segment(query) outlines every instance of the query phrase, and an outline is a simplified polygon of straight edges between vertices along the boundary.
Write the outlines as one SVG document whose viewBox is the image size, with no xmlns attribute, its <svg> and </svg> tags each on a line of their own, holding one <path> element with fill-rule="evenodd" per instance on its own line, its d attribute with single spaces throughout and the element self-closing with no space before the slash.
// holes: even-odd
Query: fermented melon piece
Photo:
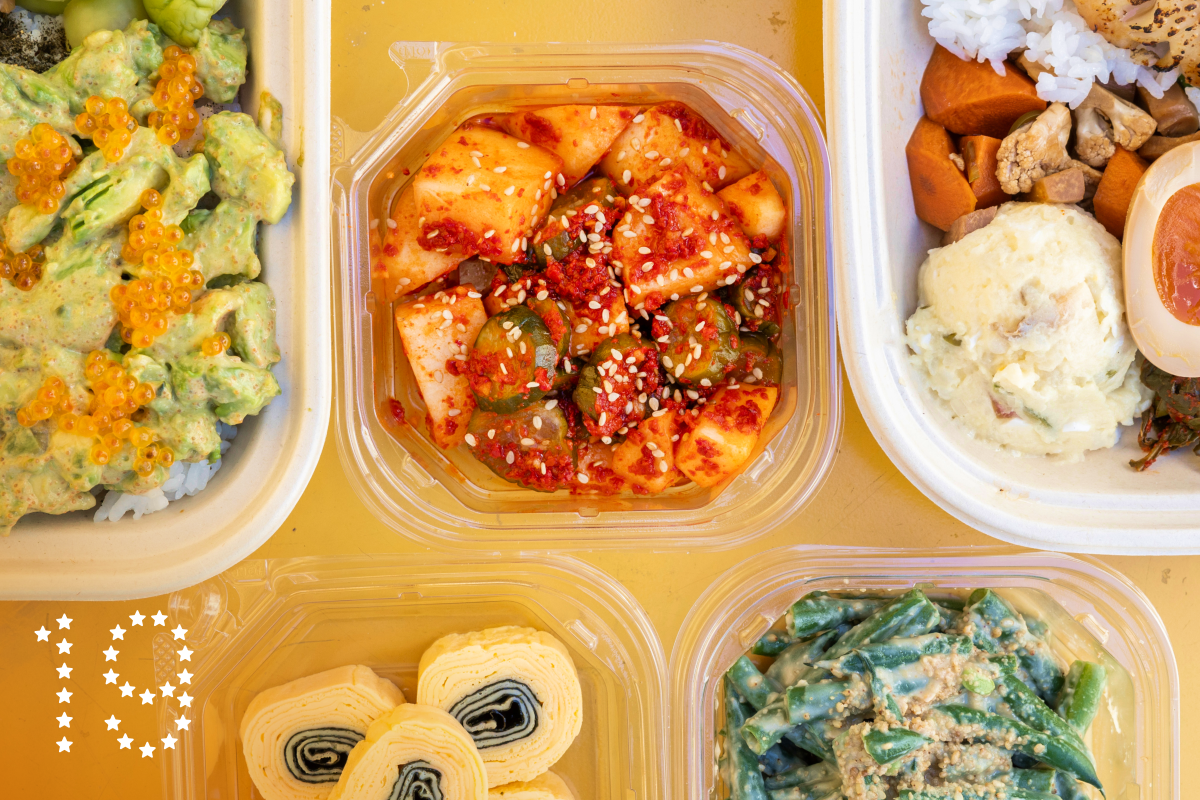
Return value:
<svg viewBox="0 0 1200 800">
<path fill-rule="evenodd" d="M 423 248 L 451 254 L 463 259 L 478 254 L 502 265 L 525 259 L 526 240 L 548 212 L 558 188 L 563 188 L 562 161 L 557 155 L 497 130 L 478 127 L 465 127 L 456 131 L 431 154 L 412 181 Z"/>
<path fill-rule="evenodd" d="M 528 142 L 557 154 L 563 161 L 563 173 L 568 187 L 585 177 L 640 110 L 636 107 L 623 106 L 563 105 L 513 113 L 500 117 L 497 121 L 507 132 Z"/>
<path fill-rule="evenodd" d="M 747 161 L 725 142 L 708 122 L 682 103 L 668 102 L 650 108 L 636 117 L 615 141 L 601 163 L 601 168 L 616 184 L 623 193 L 639 191 L 658 180 L 667 170 L 683 167 L 715 190 L 737 181 L 754 171 Z"/>
</svg>

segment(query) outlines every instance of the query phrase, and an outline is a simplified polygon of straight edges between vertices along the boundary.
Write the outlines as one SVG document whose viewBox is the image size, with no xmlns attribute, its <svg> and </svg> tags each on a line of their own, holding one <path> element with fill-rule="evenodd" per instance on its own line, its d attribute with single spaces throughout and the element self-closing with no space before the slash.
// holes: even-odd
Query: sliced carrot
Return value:
<svg viewBox="0 0 1200 800">
<path fill-rule="evenodd" d="M 984 208 L 998 205 L 1008 200 L 1009 196 L 1003 191 L 997 178 L 997 156 L 1002 140 L 991 136 L 978 135 L 963 137 L 961 141 L 962 156 L 964 160 L 966 176 L 977 199 L 977 208 Z"/>
<path fill-rule="evenodd" d="M 938 44 L 935 49 L 922 78 L 920 94 L 928 117 L 954 133 L 965 135 L 985 135 L 1001 139 L 1007 135 L 1013 123 L 1026 112 L 1044 110 L 1047 104 L 1037 96 L 1035 83 L 1018 67 L 1005 61 L 1005 76 L 998 75 L 990 64 L 961 59 Z"/>
<path fill-rule="evenodd" d="M 1094 213 L 1097 220 L 1113 235 L 1120 239 L 1123 235 L 1128 208 L 1137 185 L 1142 175 L 1148 167 L 1148 163 L 1136 154 L 1117 146 L 1116 151 L 1106 166 L 1093 199 Z"/>
<path fill-rule="evenodd" d="M 977 203 L 976 197 L 963 173 L 950 158 L 955 151 L 952 139 L 943 127 L 923 116 L 905 148 L 915 208 L 919 218 L 946 232 L 959 217 L 975 210 Z"/>
</svg>

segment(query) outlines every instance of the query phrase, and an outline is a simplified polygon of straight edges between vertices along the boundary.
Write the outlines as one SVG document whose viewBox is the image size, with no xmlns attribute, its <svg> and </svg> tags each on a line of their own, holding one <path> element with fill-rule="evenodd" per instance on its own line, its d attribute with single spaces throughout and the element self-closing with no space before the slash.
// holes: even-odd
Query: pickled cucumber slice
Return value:
<svg viewBox="0 0 1200 800">
<path fill-rule="evenodd" d="M 480 331 L 468 361 L 468 378 L 479 407 L 485 411 L 509 414 L 544 397 L 552 388 L 559 354 L 545 322 L 527 306 L 517 306 L 507 311 L 489 318 Z"/>
<path fill-rule="evenodd" d="M 736 327 L 720 300 L 714 297 L 687 296 L 672 303 L 655 317 L 653 329 L 662 359 L 664 370 L 678 382 L 696 385 L 713 384 L 719 381 L 737 358 Z"/>
</svg>

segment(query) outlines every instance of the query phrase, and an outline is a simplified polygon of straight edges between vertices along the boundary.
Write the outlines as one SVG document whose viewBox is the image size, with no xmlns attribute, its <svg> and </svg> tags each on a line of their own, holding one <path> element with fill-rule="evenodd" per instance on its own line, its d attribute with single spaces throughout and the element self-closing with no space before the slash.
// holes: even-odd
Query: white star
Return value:
<svg viewBox="0 0 1200 800">
<path fill-rule="evenodd" d="M 58 623 L 59 629 L 70 629 L 70 625 L 73 620 L 67 617 L 64 613 L 56 622 Z"/>
<path fill-rule="evenodd" d="M 59 728 L 65 727 L 69 728 L 71 722 L 73 718 L 69 716 L 64 712 L 63 714 L 56 718 L 59 724 Z"/>
<path fill-rule="evenodd" d="M 177 625 L 176 629 L 172 631 L 175 640 L 182 640 L 186 637 L 187 630 L 182 628 L 181 626 Z"/>
<path fill-rule="evenodd" d="M 119 676 L 119 674 L 114 672 L 111 668 L 108 672 L 103 674 L 103 676 L 105 679 L 105 684 L 115 684 L 116 680 Z"/>
<path fill-rule="evenodd" d="M 161 739 L 164 749 L 173 749 L 178 740 L 170 734 L 165 738 Z"/>
<path fill-rule="evenodd" d="M 161 687 L 160 688 L 160 693 L 162 697 L 173 697 L 173 694 L 176 688 L 169 683 L 171 682 L 168 682 Z"/>
<path fill-rule="evenodd" d="M 133 626 L 142 626 L 145 615 L 142 615 L 139 611 L 135 611 L 134 615 L 129 615 Z"/>
<path fill-rule="evenodd" d="M 131 685 L 126 681 L 125 685 L 120 687 L 119 688 L 121 692 L 121 696 L 126 697 L 132 697 L 135 687 Z"/>
<path fill-rule="evenodd" d="M 152 704 L 155 696 L 153 692 L 147 690 L 138 696 L 142 699 L 142 704 Z"/>
<path fill-rule="evenodd" d="M 106 651 L 102 651 L 105 656 L 105 661 L 116 661 L 119 651 L 115 650 L 111 645 Z"/>
<path fill-rule="evenodd" d="M 142 758 L 148 758 L 153 757 L 153 754 L 156 748 L 147 743 L 138 749 L 142 752 Z"/>
<path fill-rule="evenodd" d="M 185 670 L 177 674 L 178 679 L 181 684 L 190 684 L 193 674 L 189 672 L 185 669 Z"/>
<path fill-rule="evenodd" d="M 189 661 L 194 651 L 192 651 L 185 645 L 182 649 L 178 651 L 178 656 L 180 661 Z"/>
<path fill-rule="evenodd" d="M 177 730 L 190 730 L 189 726 L 190 722 L 189 718 L 185 716 L 182 716 L 176 719 Z"/>
<path fill-rule="evenodd" d="M 117 719 L 114 714 L 107 720 L 105 722 L 107 726 L 106 730 L 118 730 L 122 720 Z"/>
<path fill-rule="evenodd" d="M 48 641 L 50 631 L 46 629 L 44 625 L 38 630 L 34 632 L 37 637 L 37 641 Z"/>
<path fill-rule="evenodd" d="M 167 616 L 160 611 L 151 617 L 154 622 L 154 626 L 164 626 L 167 619 Z"/>
<path fill-rule="evenodd" d="M 117 740 L 120 746 L 120 749 L 130 749 L 130 746 L 133 740 L 127 735 L 124 735 Z"/>
<path fill-rule="evenodd" d="M 122 640 L 124 635 L 126 631 L 119 625 L 114 628 L 115 629 L 110 629 L 110 632 L 114 641 L 119 639 Z"/>
<path fill-rule="evenodd" d="M 66 739 L 65 735 L 63 739 L 56 743 L 59 748 L 59 752 L 70 752 L 70 748 L 72 744 L 72 742 Z"/>
<path fill-rule="evenodd" d="M 70 650 L 73 644 L 64 639 L 57 644 L 59 654 L 70 654 Z"/>
<path fill-rule="evenodd" d="M 181 707 L 190 707 L 193 699 L 187 692 L 184 692 L 178 699 Z"/>
<path fill-rule="evenodd" d="M 58 677 L 61 679 L 70 679 L 70 674 L 74 669 L 65 664 L 65 661 L 64 664 L 57 668 Z"/>
<path fill-rule="evenodd" d="M 70 703 L 70 699 L 73 693 L 70 692 L 64 688 L 60 692 L 56 693 L 59 699 L 59 703 Z"/>
</svg>

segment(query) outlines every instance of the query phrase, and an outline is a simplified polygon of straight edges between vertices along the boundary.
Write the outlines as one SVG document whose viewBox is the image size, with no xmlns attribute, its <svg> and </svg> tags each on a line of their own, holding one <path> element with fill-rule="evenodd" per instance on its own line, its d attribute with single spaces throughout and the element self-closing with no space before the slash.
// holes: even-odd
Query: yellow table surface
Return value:
<svg viewBox="0 0 1200 800">
<path fill-rule="evenodd" d="M 332 33 L 332 112 L 362 131 L 375 126 L 399 98 L 402 90 L 386 50 L 394 41 L 656 41 L 690 39 L 724 40 L 756 50 L 792 72 L 823 109 L 821 9 L 817 0 L 643 0 L 637 3 L 585 0 L 568 3 L 545 0 L 357 0 L 335 3 Z M 127 615 L 165 610 L 165 598 L 116 603 L 0 603 L 0 749 L 8 766 L 0 798 L 155 798 L 163 795 L 160 750 L 146 759 L 136 749 L 148 739 L 159 747 L 147 706 L 126 705 L 122 728 L 137 737 L 130 750 L 117 751 L 97 701 L 110 627 L 119 623 L 132 630 Z M 847 385 L 844 431 L 837 459 L 823 489 L 795 522 L 743 548 L 722 553 L 590 553 L 582 556 L 626 584 L 646 608 L 669 656 L 677 631 L 692 603 L 723 570 L 760 550 L 791 543 L 835 543 L 845 546 L 903 547 L 982 546 L 997 542 L 953 519 L 918 492 L 891 464 L 865 426 Z M 322 554 L 422 552 L 422 548 L 386 528 L 356 499 L 340 466 L 331 432 L 312 482 L 286 524 L 252 557 L 257 559 Z M 1183 691 L 1182 782 L 1186 797 L 1200 784 L 1200 764 L 1185 755 L 1200 750 L 1200 736 L 1188 723 L 1200 708 L 1200 643 L 1189 619 L 1191 573 L 1200 568 L 1200 558 L 1125 558 L 1103 559 L 1138 585 L 1149 597 L 1165 621 L 1175 649 Z M 145 687 L 151 674 L 148 638 L 129 636 L 138 642 L 120 662 L 123 680 Z M 32 633 L 45 624 L 52 643 L 71 635 L 73 656 L 60 656 Z M 61 681 L 54 669 L 66 660 L 77 672 Z M 65 734 L 74 742 L 69 753 L 59 753 L 54 742 Z M 54 718 L 65 710 L 73 719 L 70 729 L 60 729 Z M 53 622 L 63 613 L 72 618 L 73 635 Z M 64 686 L 75 695 L 62 705 L 54 694 Z"/>
</svg>

